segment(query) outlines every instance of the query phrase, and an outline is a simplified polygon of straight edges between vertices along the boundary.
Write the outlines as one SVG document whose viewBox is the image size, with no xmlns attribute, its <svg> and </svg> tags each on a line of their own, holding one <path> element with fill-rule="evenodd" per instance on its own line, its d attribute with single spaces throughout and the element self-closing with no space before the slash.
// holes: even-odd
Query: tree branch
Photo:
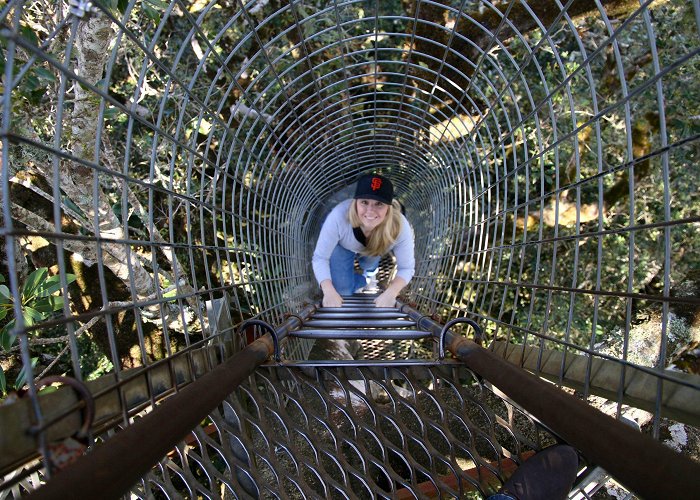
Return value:
<svg viewBox="0 0 700 500">
<path fill-rule="evenodd" d="M 468 16 L 461 16 L 456 22 L 454 29 L 457 35 L 452 38 L 451 46 L 452 50 L 447 54 L 442 72 L 443 80 L 453 82 L 456 87 L 452 89 L 453 94 L 458 89 L 464 89 L 469 87 L 475 64 L 479 61 L 483 54 L 497 43 L 494 36 L 503 43 L 518 34 L 524 34 L 540 28 L 540 23 L 546 30 L 561 12 L 556 3 L 551 1 L 541 1 L 524 3 L 494 2 L 495 10 L 491 8 L 469 11 Z M 445 5 L 420 3 L 419 18 L 422 22 L 417 23 L 413 58 L 416 64 L 422 63 L 430 67 L 442 60 L 451 35 L 449 29 L 440 30 L 435 28 L 435 24 L 445 26 L 448 20 L 456 14 Z M 607 17 L 618 17 L 626 15 L 639 7 L 639 3 L 631 0 L 601 0 L 601 4 L 606 10 Z M 567 15 L 571 18 L 599 13 L 596 0 L 574 0 L 567 10 Z M 438 89 L 440 99 L 435 99 L 442 106 L 454 106 L 453 112 L 458 112 L 458 102 L 451 101 L 445 93 Z M 417 2 L 403 0 L 405 10 L 414 16 Z M 416 68 L 416 74 L 429 82 L 435 81 L 435 76 Z M 502 23 L 502 17 L 508 11 L 508 23 Z M 465 101 L 461 103 L 470 111 L 471 104 Z M 427 85 L 416 79 L 416 85 Z M 470 62 L 465 62 L 460 56 L 464 56 Z M 449 4 L 448 0 L 441 0 L 443 4 Z M 412 22 L 407 29 L 413 30 Z"/>
<path fill-rule="evenodd" d="M 13 217 L 27 226 L 27 228 L 33 231 L 47 233 L 56 233 L 56 229 L 54 225 L 33 212 L 11 201 L 11 212 Z M 65 238 L 62 242 L 65 249 L 81 256 L 83 260 L 93 262 L 97 261 L 97 254 L 93 244 L 89 242 Z"/>
</svg>

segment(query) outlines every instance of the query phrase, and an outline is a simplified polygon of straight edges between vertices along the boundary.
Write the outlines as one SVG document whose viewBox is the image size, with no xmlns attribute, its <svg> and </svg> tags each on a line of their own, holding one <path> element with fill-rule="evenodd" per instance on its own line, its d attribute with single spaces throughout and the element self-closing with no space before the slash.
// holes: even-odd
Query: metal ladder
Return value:
<svg viewBox="0 0 700 500">
<path fill-rule="evenodd" d="M 339 308 L 319 308 L 305 321 L 301 327 L 290 332 L 290 336 L 299 338 L 312 339 L 354 339 L 363 340 L 370 339 L 393 340 L 416 340 L 432 337 L 430 331 L 418 329 L 416 321 L 412 319 L 398 307 L 386 308 L 375 307 L 373 303 L 376 294 L 356 294 L 343 297 L 343 306 Z"/>
</svg>

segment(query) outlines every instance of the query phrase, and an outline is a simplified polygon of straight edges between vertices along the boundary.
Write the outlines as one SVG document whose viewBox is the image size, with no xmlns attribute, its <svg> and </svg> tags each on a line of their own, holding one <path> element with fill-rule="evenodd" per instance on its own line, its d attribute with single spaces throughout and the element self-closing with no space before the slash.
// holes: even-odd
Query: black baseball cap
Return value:
<svg viewBox="0 0 700 500">
<path fill-rule="evenodd" d="M 380 175 L 374 174 L 363 174 L 358 180 L 354 199 L 373 199 L 389 205 L 392 203 L 394 195 L 393 185 L 389 179 Z"/>
</svg>

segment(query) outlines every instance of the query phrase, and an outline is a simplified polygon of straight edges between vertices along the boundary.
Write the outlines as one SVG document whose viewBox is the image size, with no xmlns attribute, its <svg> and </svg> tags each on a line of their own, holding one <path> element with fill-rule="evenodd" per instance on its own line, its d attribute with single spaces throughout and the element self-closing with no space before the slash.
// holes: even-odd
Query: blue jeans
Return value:
<svg viewBox="0 0 700 500">
<path fill-rule="evenodd" d="M 370 273 L 376 270 L 379 264 L 380 256 L 361 256 L 337 244 L 329 260 L 330 265 L 331 279 L 333 286 L 340 295 L 351 295 L 357 289 L 365 286 L 367 282 L 365 276 L 366 273 Z M 356 273 L 354 269 L 354 263 L 357 256 L 359 265 L 365 274 Z"/>
</svg>

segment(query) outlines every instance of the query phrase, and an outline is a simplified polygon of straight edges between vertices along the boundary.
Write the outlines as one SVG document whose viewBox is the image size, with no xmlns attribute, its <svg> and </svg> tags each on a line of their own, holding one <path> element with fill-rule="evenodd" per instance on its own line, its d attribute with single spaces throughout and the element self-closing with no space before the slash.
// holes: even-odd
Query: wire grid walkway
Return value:
<svg viewBox="0 0 700 500">
<path fill-rule="evenodd" d="M 554 5 L 516 1 L 503 2 L 253 1 L 40 2 L 11 0 L 0 7 L 3 71 L 1 140 L 2 162 L 3 307 L 7 306 L 0 358 L 8 391 L 17 380 L 62 373 L 79 380 L 97 377 L 98 392 L 118 400 L 105 422 L 129 427 L 134 415 L 208 372 L 227 356 L 233 327 L 254 316 L 277 326 L 319 297 L 309 263 L 315 237 L 326 213 L 361 173 L 372 169 L 392 177 L 416 236 L 417 271 L 405 298 L 419 310 L 437 318 L 469 317 L 481 323 L 494 352 L 543 376 L 614 400 L 620 413 L 627 404 L 641 405 L 653 414 L 653 432 L 658 438 L 663 415 L 672 414 L 697 426 L 698 377 L 663 369 L 693 367 L 693 318 L 700 304 L 695 286 L 700 249 L 697 178 L 700 2 L 559 2 Z M 39 455 L 39 468 L 47 466 L 51 432 L 26 435 L 25 430 L 60 428 L 29 382 L 22 429 L 0 435 L 3 475 Z M 308 341 L 285 345 L 287 358 L 305 359 L 312 347 Z M 648 392 L 630 397 L 631 373 L 644 375 Z M 125 387 L 143 381 L 133 399 Z M 63 437 L 76 427 L 68 425 L 54 434 Z M 14 412 L 18 405 L 5 405 L 0 415 Z M 99 438 L 107 427 L 98 427 L 89 438 Z M 605 384 L 595 378 L 606 367 Z"/>
<path fill-rule="evenodd" d="M 186 490 L 191 497 L 241 496 L 243 492 L 264 498 L 408 498 L 434 496 L 437 492 L 458 497 L 470 492 L 495 491 L 521 458 L 556 441 L 551 433 L 489 391 L 466 369 L 458 366 L 377 367 L 282 368 L 273 366 L 258 369 L 248 382 L 213 415 L 209 426 L 198 429 L 195 435 L 166 458 L 132 493 L 139 498 L 150 498 L 163 492 L 172 499 Z"/>
</svg>

